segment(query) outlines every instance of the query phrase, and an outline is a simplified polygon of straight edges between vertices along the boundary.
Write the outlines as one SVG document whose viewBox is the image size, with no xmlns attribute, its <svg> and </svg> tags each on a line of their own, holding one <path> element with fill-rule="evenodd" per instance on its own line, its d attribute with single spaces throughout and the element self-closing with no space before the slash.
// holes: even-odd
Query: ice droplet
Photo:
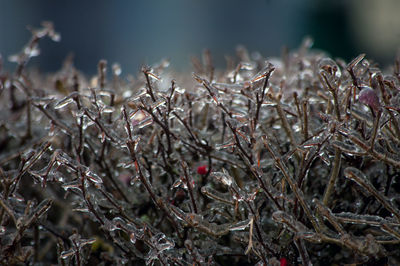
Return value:
<svg viewBox="0 0 400 266">
<path fill-rule="evenodd" d="M 229 231 L 240 231 L 245 229 L 250 225 L 250 221 L 249 220 L 245 220 L 240 222 L 239 222 L 230 227 Z"/>
<path fill-rule="evenodd" d="M 174 247 L 174 242 L 171 240 L 167 239 L 167 238 L 164 233 L 159 233 L 157 234 L 151 238 L 151 241 L 156 244 L 156 248 L 157 248 L 159 252 L 169 249 L 173 247 Z"/>
<path fill-rule="evenodd" d="M 243 61 L 240 63 L 241 65 L 240 69 L 245 70 L 251 70 L 255 69 L 256 65 L 255 63 L 251 62 L 243 62 Z"/>
<path fill-rule="evenodd" d="M 11 55 L 8 57 L 8 61 L 10 62 L 17 63 L 20 61 L 20 56 L 16 54 L 17 55 Z"/>
<path fill-rule="evenodd" d="M 150 117 L 148 117 L 142 120 L 137 124 L 138 128 L 143 128 L 147 126 L 152 124 L 153 123 L 153 119 Z"/>
<path fill-rule="evenodd" d="M 71 249 L 66 251 L 61 252 L 61 254 L 60 258 L 62 259 L 66 259 L 71 256 L 74 255 L 75 251 Z"/>
<path fill-rule="evenodd" d="M 129 99 L 129 102 L 135 102 L 137 101 L 145 95 L 147 94 L 147 92 L 145 88 L 140 88 L 138 93 L 133 96 L 133 97 Z"/>
<path fill-rule="evenodd" d="M 121 67 L 118 63 L 114 63 L 112 66 L 112 70 L 114 75 L 117 76 L 121 75 L 122 72 Z"/>
<path fill-rule="evenodd" d="M 131 232 L 133 233 L 130 233 L 130 242 L 133 244 L 137 243 L 136 242 L 136 238 L 135 233 Z"/>
<path fill-rule="evenodd" d="M 128 98 L 132 96 L 132 91 L 127 89 L 123 92 L 123 95 L 122 93 L 123 98 Z"/>
<path fill-rule="evenodd" d="M 79 248 L 80 248 L 86 245 L 92 244 L 97 240 L 94 238 L 90 238 L 88 239 L 80 239 L 78 242 Z"/>
<path fill-rule="evenodd" d="M 112 222 L 108 220 L 106 220 L 103 226 L 102 224 L 102 227 L 107 231 L 111 232 L 122 229 L 117 225 L 118 224 Z"/>
<path fill-rule="evenodd" d="M 156 75 L 155 74 L 151 72 L 147 72 L 148 76 L 153 79 L 159 81 L 161 81 L 161 78 Z"/>
<path fill-rule="evenodd" d="M 140 182 L 140 178 L 139 175 L 138 175 L 134 177 L 130 180 L 129 184 L 133 186 L 134 185 L 142 183 Z"/>
<path fill-rule="evenodd" d="M 179 86 L 175 88 L 175 92 L 179 94 L 184 94 L 185 90 L 185 88 L 181 87 L 179 87 Z"/>
<path fill-rule="evenodd" d="M 344 175 L 345 177 L 354 181 L 358 183 L 359 184 L 365 183 L 370 184 L 370 182 L 366 175 L 363 172 L 356 168 L 352 167 L 347 167 L 344 171 Z"/>
<path fill-rule="evenodd" d="M 6 227 L 4 226 L 0 226 L 0 235 L 4 235 L 4 234 L 6 231 Z"/>
<path fill-rule="evenodd" d="M 225 185 L 230 186 L 232 185 L 232 177 L 227 174 L 228 173 L 216 172 L 212 172 L 211 175 L 211 177 L 213 177 L 218 181 Z"/>
<path fill-rule="evenodd" d="M 177 179 L 173 184 L 171 188 L 171 189 L 176 188 L 182 185 L 184 186 L 184 184 L 181 179 Z"/>
<path fill-rule="evenodd" d="M 72 181 L 74 182 L 64 184 L 63 186 L 62 184 L 62 187 L 65 191 L 70 190 L 74 190 L 78 192 L 82 192 L 81 188 L 80 187 L 80 183 L 79 185 L 77 181 Z"/>
<path fill-rule="evenodd" d="M 85 109 L 79 109 L 81 110 L 73 111 L 72 113 L 76 118 L 80 118 L 84 116 L 85 114 Z"/>
<path fill-rule="evenodd" d="M 60 109 L 66 106 L 74 101 L 72 97 L 69 96 L 69 97 L 63 99 L 57 103 L 54 107 L 56 109 Z"/>
<path fill-rule="evenodd" d="M 89 170 L 88 169 L 85 173 L 85 175 L 90 182 L 91 180 L 91 182 L 100 184 L 103 183 L 102 179 L 96 174 Z"/>
<path fill-rule="evenodd" d="M 24 53 L 30 57 L 34 57 L 39 55 L 40 54 L 40 50 L 36 44 L 35 46 L 31 47 L 25 47 L 24 52 Z"/>
<path fill-rule="evenodd" d="M 86 208 L 76 208 L 72 209 L 72 211 L 81 212 L 85 213 L 89 213 L 89 210 Z"/>
<path fill-rule="evenodd" d="M 216 144 L 215 147 L 216 150 L 220 150 L 232 147 L 236 144 L 232 141 L 228 141 L 228 142 L 221 144 Z"/>
<path fill-rule="evenodd" d="M 102 112 L 105 113 L 111 113 L 115 111 L 115 108 L 110 106 L 109 106 L 102 108 Z"/>
<path fill-rule="evenodd" d="M 102 89 L 103 90 L 98 90 L 97 93 L 98 96 L 111 97 L 112 93 L 110 90 Z"/>
<path fill-rule="evenodd" d="M 165 104 L 167 102 L 164 100 L 160 100 L 158 101 L 153 104 L 152 103 L 151 109 L 155 110 L 157 108 Z"/>
<path fill-rule="evenodd" d="M 50 34 L 50 38 L 55 42 L 57 42 L 61 41 L 61 35 L 59 33 L 55 33 L 51 35 Z"/>
</svg>

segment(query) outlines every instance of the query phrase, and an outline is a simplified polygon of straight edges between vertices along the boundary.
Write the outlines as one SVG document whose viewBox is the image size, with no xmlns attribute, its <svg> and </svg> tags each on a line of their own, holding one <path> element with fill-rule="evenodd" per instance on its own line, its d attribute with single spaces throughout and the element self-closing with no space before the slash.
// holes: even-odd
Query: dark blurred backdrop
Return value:
<svg viewBox="0 0 400 266">
<path fill-rule="evenodd" d="M 375 60 L 382 65 L 391 64 L 400 42 L 400 0 L 339 0 L 333 1 L 311 0 L 175 0 L 117 1 L 99 0 L 95 1 L 9 0 L 0 0 L 0 52 L 4 58 L 19 51 L 31 35 L 26 29 L 27 24 L 37 28 L 43 20 L 53 21 L 57 31 L 61 33 L 62 38 L 60 44 L 46 40 L 41 43 L 41 55 L 33 60 L 31 65 L 39 66 L 43 71 L 53 71 L 59 69 L 64 58 L 70 53 L 74 53 L 75 65 L 80 69 L 89 74 L 95 73 L 98 59 L 106 59 L 109 63 L 120 62 L 124 73 L 135 73 L 143 63 L 152 64 L 163 58 L 170 58 L 174 69 L 184 70 L 190 67 L 189 59 L 190 55 L 199 55 L 204 48 L 210 49 L 218 66 L 224 67 L 224 55 L 233 54 L 237 44 L 243 44 L 251 51 L 259 51 L 265 56 L 279 56 L 283 46 L 293 49 L 299 45 L 304 36 L 311 36 L 314 40 L 314 48 L 326 50 L 332 57 L 339 57 L 349 60 L 363 52 L 367 53 L 367 57 Z M 13 65 L 7 62 L 6 67 L 11 70 Z"/>
</svg>

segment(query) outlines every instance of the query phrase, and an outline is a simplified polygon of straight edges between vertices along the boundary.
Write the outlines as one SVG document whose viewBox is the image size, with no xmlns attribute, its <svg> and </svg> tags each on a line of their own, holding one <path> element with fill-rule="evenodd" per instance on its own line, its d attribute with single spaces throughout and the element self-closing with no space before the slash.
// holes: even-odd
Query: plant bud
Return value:
<svg viewBox="0 0 400 266">
<path fill-rule="evenodd" d="M 363 87 L 359 95 L 359 98 L 358 98 L 360 102 L 370 107 L 376 112 L 377 112 L 380 110 L 381 106 L 379 100 L 379 99 L 376 93 L 372 88 L 368 87 L 364 86 L 366 87 Z"/>
</svg>

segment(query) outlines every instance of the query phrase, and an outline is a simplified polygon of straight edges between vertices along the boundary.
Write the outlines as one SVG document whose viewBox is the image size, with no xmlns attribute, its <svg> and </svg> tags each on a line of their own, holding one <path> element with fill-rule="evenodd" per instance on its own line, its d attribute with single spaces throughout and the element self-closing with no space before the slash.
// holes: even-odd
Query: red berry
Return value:
<svg viewBox="0 0 400 266">
<path fill-rule="evenodd" d="M 283 257 L 280 259 L 280 266 L 287 266 L 288 264 L 287 259 Z"/>
<path fill-rule="evenodd" d="M 203 175 L 207 174 L 208 170 L 206 165 L 201 165 L 203 166 L 199 166 L 197 169 L 197 173 L 201 175 Z"/>
</svg>

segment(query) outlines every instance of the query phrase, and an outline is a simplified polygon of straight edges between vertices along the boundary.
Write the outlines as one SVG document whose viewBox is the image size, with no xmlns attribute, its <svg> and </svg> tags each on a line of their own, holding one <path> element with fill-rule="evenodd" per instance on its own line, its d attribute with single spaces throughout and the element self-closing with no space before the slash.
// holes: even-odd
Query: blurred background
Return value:
<svg viewBox="0 0 400 266">
<path fill-rule="evenodd" d="M 31 65 L 40 67 L 42 71 L 49 72 L 59 69 L 67 54 L 73 53 L 76 67 L 90 75 L 97 72 L 97 62 L 101 59 L 106 59 L 110 64 L 116 62 L 121 64 L 123 73 L 136 73 L 142 64 L 152 64 L 164 58 L 170 58 L 173 68 L 182 71 L 191 71 L 190 56 L 200 55 L 204 48 L 209 48 L 218 67 L 225 67 L 224 55 L 234 54 L 236 45 L 243 44 L 251 51 L 258 51 L 266 57 L 280 56 L 283 45 L 294 50 L 305 36 L 311 36 L 314 40 L 314 48 L 325 50 L 334 58 L 339 57 L 348 61 L 361 53 L 367 53 L 367 58 L 375 60 L 382 66 L 391 64 L 400 44 L 400 0 L 339 0 L 333 1 L 311 0 L 177 0 L 115 1 L 99 0 L 95 1 L 9 0 L 0 0 L 0 52 L 5 60 L 9 55 L 19 52 L 31 36 L 25 26 L 39 27 L 41 21 L 48 20 L 54 22 L 55 27 L 62 37 L 60 43 L 55 43 L 47 39 L 41 42 L 41 56 L 32 60 Z M 6 69 L 14 70 L 14 65 L 6 62 Z"/>
</svg>

